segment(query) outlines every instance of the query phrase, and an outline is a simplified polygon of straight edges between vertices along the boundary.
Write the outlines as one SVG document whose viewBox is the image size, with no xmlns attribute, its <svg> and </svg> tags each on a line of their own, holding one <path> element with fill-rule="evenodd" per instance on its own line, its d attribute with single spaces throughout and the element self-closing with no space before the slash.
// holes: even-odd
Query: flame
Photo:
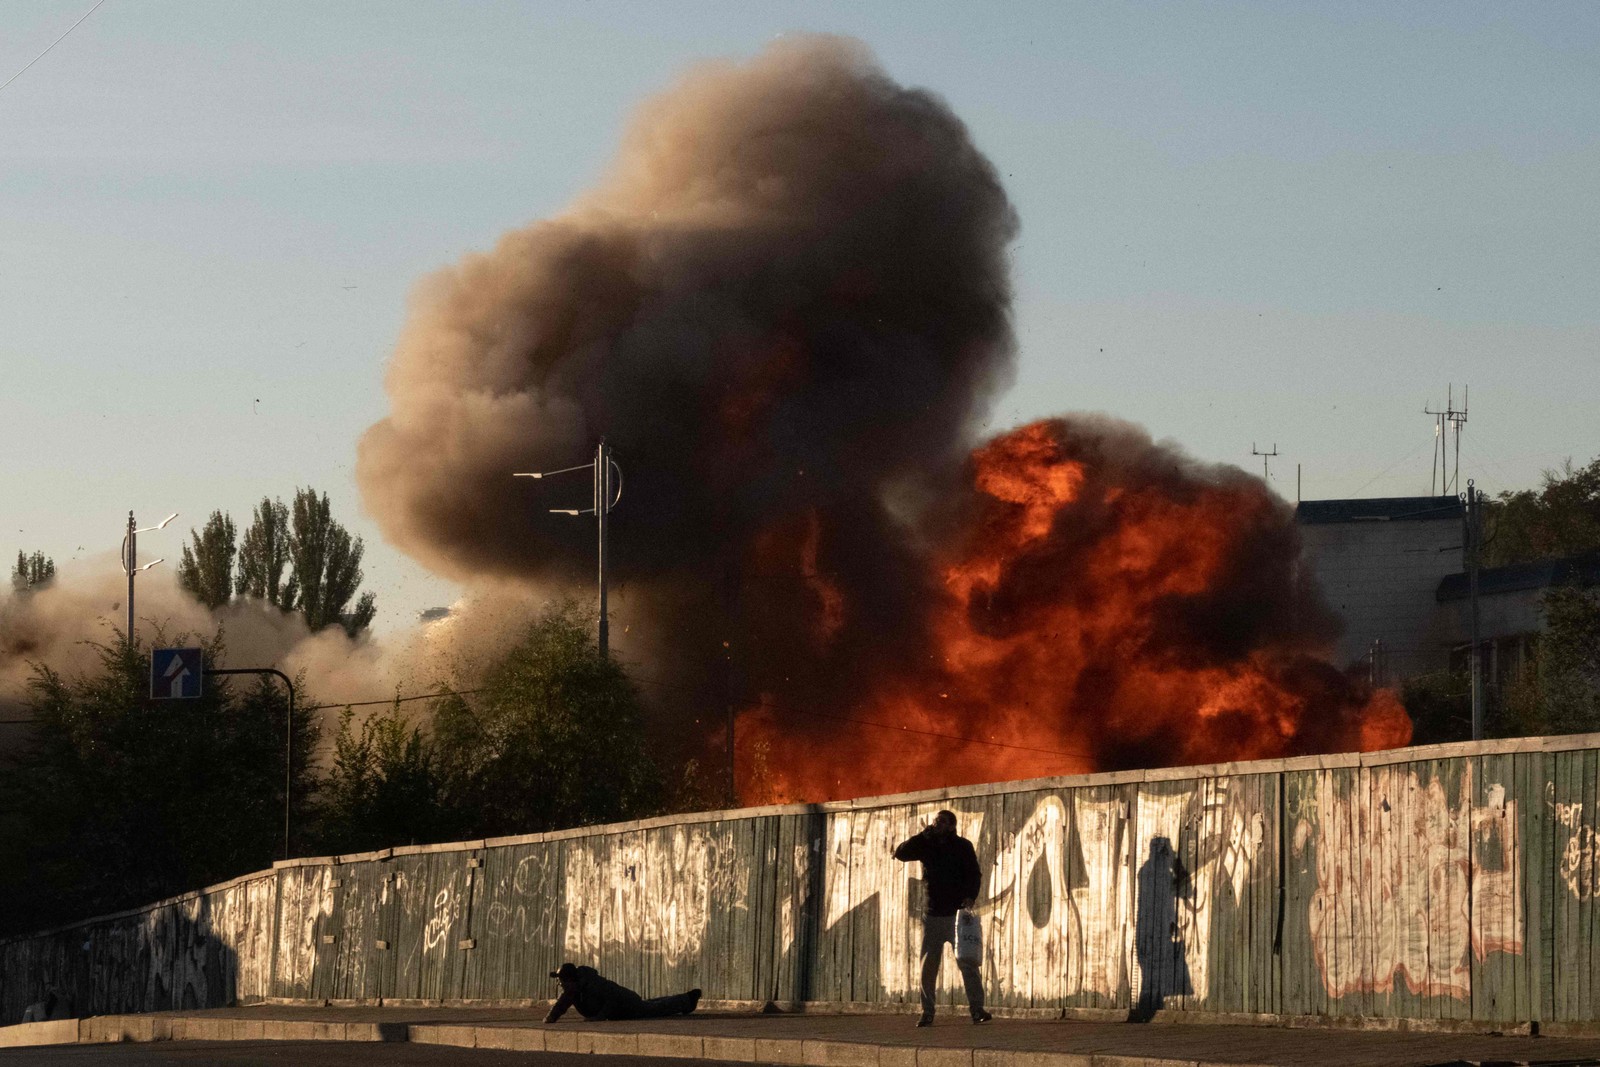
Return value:
<svg viewBox="0 0 1600 1067">
<path fill-rule="evenodd" d="M 1202 469 L 1153 444 L 1108 451 L 1106 438 L 1053 419 L 1019 428 L 979 447 L 970 458 L 970 511 L 951 548 L 931 553 L 928 564 L 939 578 L 926 609 L 927 663 L 886 664 L 854 706 L 832 711 L 826 746 L 772 695 L 739 716 L 742 797 L 749 802 L 813 800 L 1137 766 L 1177 765 L 1281 757 L 1311 752 L 1394 747 L 1409 742 L 1411 725 L 1393 692 L 1369 690 L 1327 664 L 1328 616 L 1298 580 L 1298 544 L 1289 510 L 1258 481 L 1228 468 Z M 817 570 L 817 521 L 813 515 L 801 545 L 811 573 Z M 848 596 L 835 585 L 828 615 L 848 613 Z"/>
</svg>

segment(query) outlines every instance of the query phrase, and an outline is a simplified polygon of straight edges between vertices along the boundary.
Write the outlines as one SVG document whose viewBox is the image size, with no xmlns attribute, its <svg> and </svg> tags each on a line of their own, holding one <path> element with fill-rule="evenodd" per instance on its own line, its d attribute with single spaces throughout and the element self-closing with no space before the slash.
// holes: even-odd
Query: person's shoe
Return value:
<svg viewBox="0 0 1600 1067">
<path fill-rule="evenodd" d="M 933 1016 L 929 1015 L 921 1015 L 916 1024 L 917 1027 L 931 1027 L 933 1024 Z"/>
<path fill-rule="evenodd" d="M 694 988 L 689 991 L 691 1002 L 689 1006 L 682 1014 L 689 1014 L 695 1012 L 702 995 L 702 990 L 698 988 Z"/>
<path fill-rule="evenodd" d="M 990 1022 L 992 1019 L 992 1014 L 986 1010 L 980 1010 L 972 1015 L 972 1021 L 975 1025 Z"/>
</svg>

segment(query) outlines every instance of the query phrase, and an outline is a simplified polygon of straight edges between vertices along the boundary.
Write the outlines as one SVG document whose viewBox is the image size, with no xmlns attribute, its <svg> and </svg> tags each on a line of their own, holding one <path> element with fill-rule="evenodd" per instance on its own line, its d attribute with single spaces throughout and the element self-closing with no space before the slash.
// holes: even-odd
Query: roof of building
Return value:
<svg viewBox="0 0 1600 1067">
<path fill-rule="evenodd" d="M 1416 521 L 1460 518 L 1464 505 L 1457 496 L 1421 496 L 1412 497 L 1316 500 L 1301 501 L 1296 508 L 1296 521 L 1302 524 L 1320 524 L 1371 521 Z"/>
<path fill-rule="evenodd" d="M 1560 559 L 1541 560 L 1483 569 L 1479 572 L 1478 587 L 1480 596 L 1547 588 L 1572 583 L 1588 586 L 1600 584 L 1600 553 Z M 1469 576 L 1463 572 L 1444 576 L 1436 590 L 1436 599 L 1441 602 L 1465 599 L 1470 595 Z"/>
</svg>

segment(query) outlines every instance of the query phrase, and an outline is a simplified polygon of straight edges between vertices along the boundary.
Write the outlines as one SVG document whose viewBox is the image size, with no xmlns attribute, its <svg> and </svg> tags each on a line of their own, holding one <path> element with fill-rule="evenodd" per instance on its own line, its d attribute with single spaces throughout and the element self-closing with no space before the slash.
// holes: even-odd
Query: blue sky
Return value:
<svg viewBox="0 0 1600 1067">
<path fill-rule="evenodd" d="M 1491 491 L 1535 484 L 1542 469 L 1600 455 L 1600 215 L 1600 4 L 1342 3 L 295 3 L 252 5 L 110 0 L 0 95 L 0 551 L 41 548 L 61 561 L 115 550 L 128 508 L 151 520 L 177 509 L 184 532 L 219 507 L 243 521 L 258 498 L 315 484 L 368 544 L 368 586 L 379 594 L 380 630 L 404 625 L 455 590 L 385 545 L 360 510 L 352 473 L 356 437 L 387 410 L 381 377 L 416 281 L 511 228 L 559 211 L 604 170 L 633 106 L 697 60 L 748 57 L 781 32 L 830 31 L 861 37 L 895 78 L 944 95 L 1002 174 L 1023 222 L 1014 253 L 1018 382 L 994 409 L 996 429 L 1060 410 L 1100 410 L 1133 420 L 1201 457 L 1259 469 L 1250 445 L 1278 445 L 1273 485 L 1291 500 L 1300 463 L 1307 497 L 1427 493 L 1433 430 L 1421 407 L 1442 402 L 1447 382 L 1472 386 L 1461 472 Z M 0 81 L 22 67 L 92 5 L 92 0 L 5 0 L 0 7 Z M 141 539 L 142 552 L 176 557 L 181 536 L 170 532 Z"/>
</svg>

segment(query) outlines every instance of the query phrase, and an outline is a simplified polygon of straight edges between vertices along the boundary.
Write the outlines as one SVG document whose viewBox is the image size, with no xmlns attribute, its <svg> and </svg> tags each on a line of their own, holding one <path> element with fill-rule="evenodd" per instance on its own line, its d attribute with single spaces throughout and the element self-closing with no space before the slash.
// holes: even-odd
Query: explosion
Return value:
<svg viewBox="0 0 1600 1067">
<path fill-rule="evenodd" d="M 570 502 L 532 497 L 510 472 L 580 463 L 603 435 L 626 471 L 628 498 L 613 516 L 614 645 L 662 705 L 664 738 L 700 721 L 710 744 L 729 704 L 737 707 L 743 800 L 824 798 L 1047 774 L 1404 744 L 1410 725 L 1391 694 L 1367 692 L 1319 658 L 1335 633 L 1333 619 L 1297 571 L 1298 543 L 1289 508 L 1240 470 L 1198 465 L 1132 427 L 1104 419 L 1049 420 L 979 443 L 973 435 L 1014 363 L 1006 250 L 1018 223 L 995 171 L 942 100 L 893 83 L 858 42 L 809 36 L 781 41 L 748 64 L 704 67 L 642 110 L 608 179 L 564 214 L 515 232 L 423 286 L 388 373 L 392 412 L 362 437 L 357 471 L 365 503 L 392 540 L 427 565 L 465 580 L 581 589 L 592 569 L 592 528 L 546 514 Z"/>
<path fill-rule="evenodd" d="M 744 794 L 810 799 L 1119 768 L 1214 762 L 1405 745 L 1411 724 L 1392 692 L 1369 692 L 1318 657 L 1333 632 L 1331 619 L 1297 569 L 1299 547 L 1290 511 L 1259 481 L 1232 467 L 1199 467 L 1130 426 L 1105 420 L 1059 419 L 1025 426 L 980 446 L 971 457 L 963 521 L 927 559 L 940 578 L 922 617 L 927 653 L 922 662 L 886 666 L 845 723 L 801 730 L 772 706 L 746 711 L 739 725 L 766 765 L 747 770 Z M 835 619 L 845 608 L 830 603 L 826 614 Z"/>
</svg>

